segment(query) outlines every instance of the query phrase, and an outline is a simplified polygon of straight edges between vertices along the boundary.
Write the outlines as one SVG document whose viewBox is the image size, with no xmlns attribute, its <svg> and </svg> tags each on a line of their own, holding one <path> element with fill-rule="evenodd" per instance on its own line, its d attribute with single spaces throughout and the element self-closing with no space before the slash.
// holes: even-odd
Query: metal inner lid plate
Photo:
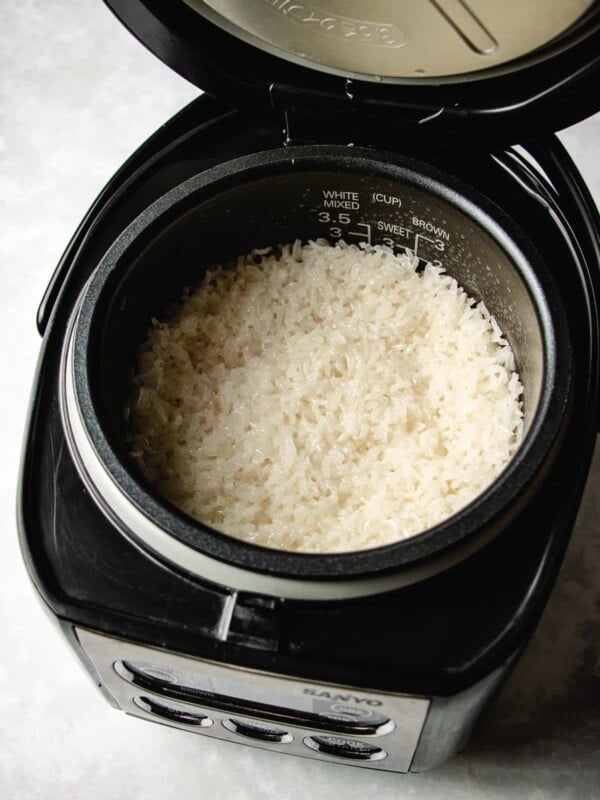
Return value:
<svg viewBox="0 0 600 800">
<path fill-rule="evenodd" d="M 566 32 L 594 7 L 598 8 L 597 0 L 373 0 L 312 0 L 305 2 L 290 0 L 183 0 L 187 5 L 226 31 L 258 48 L 307 67 L 348 77 L 391 83 L 482 76 L 477 74 L 531 55 Z"/>
</svg>

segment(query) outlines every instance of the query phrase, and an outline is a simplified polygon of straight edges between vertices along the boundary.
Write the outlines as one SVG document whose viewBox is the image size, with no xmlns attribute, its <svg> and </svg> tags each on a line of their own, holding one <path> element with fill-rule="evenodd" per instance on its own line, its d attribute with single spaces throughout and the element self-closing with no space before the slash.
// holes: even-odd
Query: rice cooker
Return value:
<svg viewBox="0 0 600 800">
<path fill-rule="evenodd" d="M 43 339 L 25 441 L 19 493 L 19 529 L 24 559 L 39 595 L 108 702 L 129 714 L 207 736 L 292 754 L 390 771 L 423 771 L 456 753 L 523 650 L 544 607 L 565 552 L 585 483 L 598 427 L 600 260 L 600 222 L 584 182 L 553 132 L 600 108 L 600 3 L 582 0 L 543 1 L 435 0 L 424 3 L 249 0 L 106 0 L 113 12 L 152 52 L 206 92 L 158 130 L 120 169 L 86 214 L 58 266 L 39 309 L 38 326 Z M 525 437 L 517 454 L 490 488 L 453 517 L 408 540 L 368 550 L 320 555 L 268 549 L 236 540 L 191 519 L 166 502 L 143 480 L 125 445 L 123 412 L 128 373 L 149 323 L 190 283 L 199 281 L 207 268 L 259 247 L 315 237 L 387 246 L 442 267 L 494 314 L 514 351 L 524 390 Z"/>
</svg>

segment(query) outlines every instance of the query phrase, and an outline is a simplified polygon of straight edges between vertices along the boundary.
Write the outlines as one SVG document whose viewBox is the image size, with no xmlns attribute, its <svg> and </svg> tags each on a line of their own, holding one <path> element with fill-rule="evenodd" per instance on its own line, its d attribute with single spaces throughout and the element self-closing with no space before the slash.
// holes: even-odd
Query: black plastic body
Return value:
<svg viewBox="0 0 600 800">
<path fill-rule="evenodd" d="M 58 407 L 57 380 L 60 353 L 69 316 L 84 284 L 115 237 L 143 208 L 187 177 L 231 158 L 281 145 L 278 126 L 241 124 L 240 115 L 203 96 L 156 133 L 111 181 L 74 236 L 41 307 L 39 323 L 44 335 L 23 455 L 18 504 L 21 545 L 27 567 L 40 596 L 77 648 L 71 626 L 80 625 L 120 637 L 216 660 L 314 680 L 430 696 L 434 700 L 412 766 L 416 771 L 434 765 L 460 747 L 478 714 L 506 674 L 531 633 L 547 599 L 567 545 L 585 483 L 594 444 L 598 413 L 599 275 L 599 224 L 594 207 L 567 155 L 554 137 L 528 146 L 548 177 L 512 152 L 431 157 L 431 162 L 480 188 L 524 228 L 542 255 L 552 253 L 552 262 L 562 264 L 553 275 L 568 313 L 573 353 L 572 412 L 552 466 L 536 496 L 503 533 L 477 555 L 435 577 L 393 593 L 345 602 L 299 602 L 238 594 L 226 641 L 216 635 L 229 589 L 188 577 L 148 557 L 125 539 L 100 512 L 83 485 L 67 449 Z"/>
</svg>

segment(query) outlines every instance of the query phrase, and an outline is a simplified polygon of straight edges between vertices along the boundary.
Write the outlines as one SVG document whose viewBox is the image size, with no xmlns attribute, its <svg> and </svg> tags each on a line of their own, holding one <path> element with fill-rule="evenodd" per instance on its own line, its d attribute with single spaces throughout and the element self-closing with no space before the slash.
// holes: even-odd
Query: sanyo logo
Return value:
<svg viewBox="0 0 600 800">
<path fill-rule="evenodd" d="M 371 706 L 381 706 L 382 702 L 373 698 L 369 698 L 359 697 L 351 694 L 333 693 L 326 690 L 320 690 L 308 687 L 303 689 L 304 694 L 326 699 L 337 702 L 351 702 Z"/>
</svg>

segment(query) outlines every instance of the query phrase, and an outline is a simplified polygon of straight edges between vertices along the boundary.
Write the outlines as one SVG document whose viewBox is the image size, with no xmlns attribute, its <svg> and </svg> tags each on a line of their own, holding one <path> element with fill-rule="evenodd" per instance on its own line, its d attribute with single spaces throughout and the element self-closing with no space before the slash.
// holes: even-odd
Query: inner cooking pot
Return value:
<svg viewBox="0 0 600 800">
<path fill-rule="evenodd" d="M 192 178 L 159 199 L 118 236 L 84 290 L 66 353 L 64 415 L 79 463 L 102 507 L 124 532 L 149 549 L 190 572 L 205 572 L 207 561 L 289 579 L 325 580 L 384 575 L 434 561 L 450 563 L 479 547 L 502 529 L 527 499 L 548 460 L 565 412 L 570 372 L 569 347 L 564 314 L 552 281 L 532 244 L 505 215 L 483 197 L 426 166 L 370 151 L 340 147 L 297 147 L 240 158 Z M 129 454 L 124 416 L 129 373 L 153 317 L 163 317 L 170 303 L 180 299 L 183 287 L 198 284 L 207 269 L 257 248 L 320 237 L 393 246 L 397 251 L 415 253 L 421 263 L 440 263 L 475 300 L 483 300 L 498 322 L 513 350 L 523 386 L 525 432 L 522 446 L 497 480 L 468 506 L 439 525 L 404 541 L 368 550 L 326 555 L 287 552 L 245 543 L 192 520 L 158 495 L 146 482 Z"/>
</svg>

